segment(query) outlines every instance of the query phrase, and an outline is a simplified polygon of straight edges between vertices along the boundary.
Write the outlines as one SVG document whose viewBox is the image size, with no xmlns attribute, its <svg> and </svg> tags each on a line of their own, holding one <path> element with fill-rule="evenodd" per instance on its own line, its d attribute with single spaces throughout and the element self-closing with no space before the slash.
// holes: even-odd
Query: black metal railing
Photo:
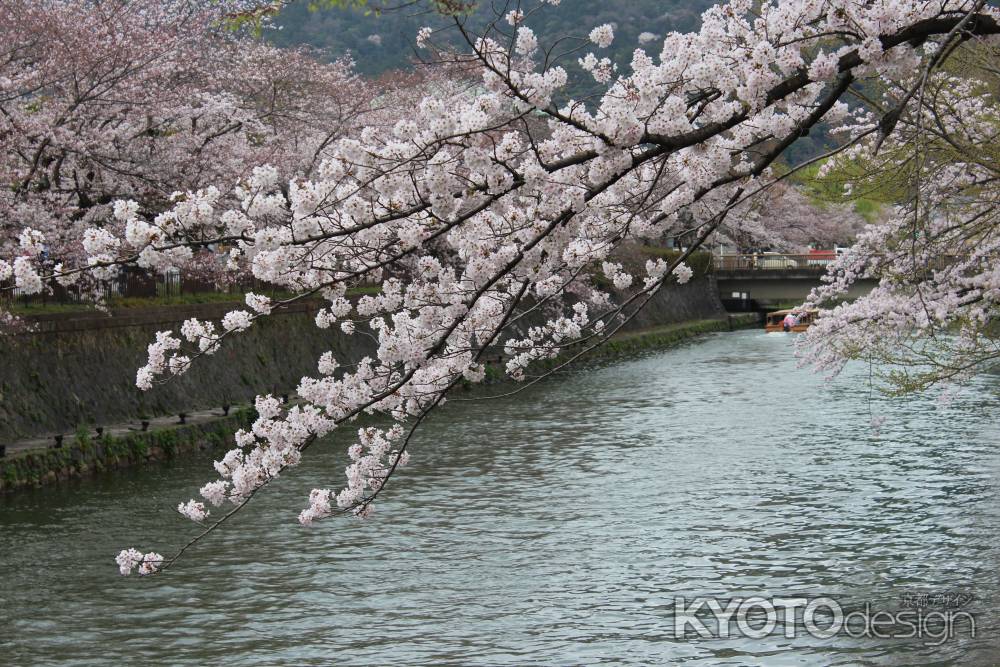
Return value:
<svg viewBox="0 0 1000 667">
<path fill-rule="evenodd" d="M 822 271 L 836 258 L 831 254 L 795 254 L 773 253 L 757 253 L 755 254 L 731 254 L 713 255 L 713 266 L 716 270 L 727 271 L 761 270 L 759 271 L 803 269 L 807 270 Z"/>
</svg>

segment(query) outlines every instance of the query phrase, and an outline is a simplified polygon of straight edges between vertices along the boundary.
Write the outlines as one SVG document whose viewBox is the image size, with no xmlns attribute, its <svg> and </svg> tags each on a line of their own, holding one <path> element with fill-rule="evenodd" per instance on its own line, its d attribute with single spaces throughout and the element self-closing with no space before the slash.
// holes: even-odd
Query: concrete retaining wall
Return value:
<svg viewBox="0 0 1000 667">
<path fill-rule="evenodd" d="M 234 306 L 228 303 L 146 309 L 112 317 L 50 316 L 37 320 L 39 333 L 0 338 L 0 444 L 57 432 L 72 433 L 81 425 L 106 425 L 132 421 L 144 415 L 155 416 L 248 401 L 258 393 L 280 393 L 294 388 L 302 376 L 316 373 L 316 360 L 325 350 L 333 350 L 338 359 L 350 362 L 373 352 L 373 341 L 362 336 L 345 337 L 336 330 L 321 330 L 314 325 L 310 306 L 278 315 L 227 341 L 216 355 L 200 360 L 189 373 L 147 392 L 140 392 L 134 387 L 135 371 L 146 362 L 146 348 L 158 330 L 177 327 L 185 318 L 217 319 Z M 712 277 L 697 277 L 686 285 L 674 285 L 661 291 L 627 328 L 630 332 L 679 322 L 722 318 L 724 314 Z"/>
</svg>

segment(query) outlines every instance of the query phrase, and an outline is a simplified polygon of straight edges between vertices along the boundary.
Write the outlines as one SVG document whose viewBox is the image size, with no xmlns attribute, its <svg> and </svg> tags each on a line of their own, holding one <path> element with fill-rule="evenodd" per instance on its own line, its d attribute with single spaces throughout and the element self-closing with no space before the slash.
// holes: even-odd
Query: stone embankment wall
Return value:
<svg viewBox="0 0 1000 667">
<path fill-rule="evenodd" d="M 349 337 L 315 327 L 312 308 L 304 307 L 265 319 L 245 333 L 228 339 L 216 354 L 199 359 L 189 372 L 145 393 L 135 387 L 135 371 L 146 362 L 146 348 L 159 330 L 177 329 L 186 318 L 214 319 L 226 314 L 235 304 L 207 304 L 199 306 L 165 307 L 110 317 L 45 317 L 36 322 L 38 332 L 0 339 L 0 444 L 45 434 L 74 432 L 79 425 L 110 425 L 149 416 L 175 414 L 182 411 L 246 402 L 259 393 L 293 390 L 301 376 L 316 373 L 316 360 L 323 350 L 332 350 L 341 359 L 356 359 L 373 350 L 372 341 L 362 336 Z"/>
<path fill-rule="evenodd" d="M 143 418 L 250 401 L 257 393 L 281 393 L 293 390 L 302 376 L 316 373 L 316 361 L 321 353 L 330 349 L 343 362 L 354 361 L 374 351 L 373 341 L 364 335 L 344 336 L 336 328 L 323 330 L 315 326 L 310 305 L 274 316 L 226 342 L 217 354 L 199 360 L 188 373 L 144 393 L 135 388 L 135 371 L 146 362 L 146 349 L 158 330 L 177 328 L 186 318 L 217 319 L 234 306 L 230 304 L 207 304 L 136 310 L 113 316 L 50 315 L 36 319 L 36 333 L 0 338 L 0 444 L 56 433 L 73 433 L 80 425 L 110 425 Z M 711 276 L 663 289 L 626 328 L 629 332 L 681 322 L 725 318 Z"/>
<path fill-rule="evenodd" d="M 169 426 L 142 431 L 136 428 L 120 429 L 95 437 L 93 428 L 78 427 L 87 421 L 108 424 L 136 421 L 144 414 L 155 415 L 246 401 L 261 391 L 282 392 L 294 387 L 300 377 L 311 372 L 320 353 L 333 349 L 340 359 L 351 361 L 371 352 L 369 338 L 344 336 L 314 326 L 310 307 L 281 315 L 244 335 L 227 342 L 227 347 L 176 381 L 157 388 L 140 399 L 133 382 L 135 369 L 144 362 L 145 348 L 157 330 L 174 327 L 186 317 L 218 318 L 232 306 L 217 305 L 145 311 L 113 319 L 49 318 L 38 321 L 40 332 L 3 341 L 0 351 L 5 361 L 0 378 L 0 444 L 23 436 L 66 432 L 62 446 L 25 449 L 0 459 L 0 492 L 24 489 L 119 468 L 167 459 L 196 450 L 223 450 L 232 445 L 232 433 L 253 421 L 253 409 L 235 409 L 231 415 L 196 424 Z M 624 331 L 595 352 L 604 357 L 666 347 L 702 334 L 751 324 L 752 317 L 725 316 L 710 276 L 661 292 Z"/>
</svg>

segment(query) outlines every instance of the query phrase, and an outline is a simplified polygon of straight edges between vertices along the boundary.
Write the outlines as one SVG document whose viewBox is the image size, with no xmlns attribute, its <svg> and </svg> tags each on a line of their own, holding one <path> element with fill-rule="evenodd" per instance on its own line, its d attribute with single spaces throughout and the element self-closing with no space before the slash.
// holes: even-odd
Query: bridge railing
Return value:
<svg viewBox="0 0 1000 667">
<path fill-rule="evenodd" d="M 723 271 L 786 270 L 812 270 L 820 273 L 835 257 L 834 253 L 820 255 L 811 254 L 757 253 L 755 254 L 731 254 L 713 255 L 713 267 L 717 270 Z"/>
</svg>

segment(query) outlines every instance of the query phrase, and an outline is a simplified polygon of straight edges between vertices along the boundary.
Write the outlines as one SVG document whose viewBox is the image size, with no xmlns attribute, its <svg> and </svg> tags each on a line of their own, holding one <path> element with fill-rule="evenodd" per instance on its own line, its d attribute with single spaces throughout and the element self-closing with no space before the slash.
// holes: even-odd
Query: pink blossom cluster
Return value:
<svg viewBox="0 0 1000 667">
<path fill-rule="evenodd" d="M 135 571 L 140 575 L 148 575 L 153 574 L 159 570 L 165 560 L 163 556 L 154 552 L 150 552 L 145 554 L 133 548 L 129 548 L 120 552 L 116 558 L 116 562 L 119 566 L 120 571 L 122 575 L 128 575 Z"/>
</svg>

